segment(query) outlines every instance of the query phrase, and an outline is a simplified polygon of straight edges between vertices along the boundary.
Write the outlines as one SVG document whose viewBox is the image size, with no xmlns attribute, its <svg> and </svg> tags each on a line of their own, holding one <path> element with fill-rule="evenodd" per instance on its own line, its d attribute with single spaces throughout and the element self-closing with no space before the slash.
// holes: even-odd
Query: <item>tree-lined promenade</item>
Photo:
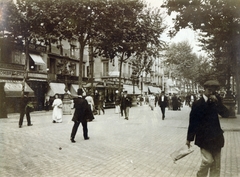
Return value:
<svg viewBox="0 0 240 177">
<path fill-rule="evenodd" d="M 0 25 L 1 37 L 6 38 L 16 43 L 20 43 L 25 45 L 27 54 L 27 44 L 35 42 L 48 46 L 48 51 L 51 52 L 51 45 L 56 42 L 61 51 L 63 40 L 77 40 L 79 51 L 79 71 L 83 70 L 83 63 L 84 49 L 87 45 L 91 50 L 91 58 L 102 56 L 111 61 L 116 59 L 120 61 L 119 87 L 120 89 L 122 74 L 122 64 L 130 59 L 134 65 L 134 76 L 139 77 L 142 72 L 151 73 L 151 67 L 155 58 L 163 58 L 166 67 L 173 73 L 171 77 L 177 77 L 181 80 L 195 84 L 201 84 L 208 79 L 213 77 L 220 81 L 222 89 L 228 91 L 233 91 L 234 87 L 234 83 L 239 83 L 240 79 L 239 75 L 240 19 L 239 9 L 240 7 L 240 2 L 237 0 L 228 1 L 224 0 L 211 0 L 197 1 L 186 0 L 182 1 L 168 0 L 160 7 L 155 9 L 148 7 L 146 1 L 136 0 L 67 0 L 51 0 L 47 1 L 35 0 L 7 0 L 0 3 L 1 12 Z M 178 12 L 173 21 L 175 26 L 167 33 L 172 37 L 180 30 L 188 27 L 200 33 L 199 41 L 203 48 L 209 55 L 205 57 L 194 54 L 189 44 L 185 43 L 173 44 L 170 45 L 161 39 L 161 35 L 168 29 L 164 18 L 166 10 L 169 15 L 174 12 Z M 82 72 L 79 72 L 79 87 L 82 87 Z M 236 84 L 236 91 L 238 96 L 240 92 L 239 84 Z M 238 114 L 240 111 L 240 106 L 238 106 Z M 239 103 L 240 97 L 237 97 Z"/>
</svg>

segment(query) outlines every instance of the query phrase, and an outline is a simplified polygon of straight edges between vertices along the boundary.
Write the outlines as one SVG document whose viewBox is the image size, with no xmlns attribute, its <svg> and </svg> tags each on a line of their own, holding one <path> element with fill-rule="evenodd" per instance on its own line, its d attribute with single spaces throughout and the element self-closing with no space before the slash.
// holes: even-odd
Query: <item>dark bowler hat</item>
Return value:
<svg viewBox="0 0 240 177">
<path fill-rule="evenodd" d="M 126 94 L 127 94 L 127 91 L 122 92 Z"/>
<path fill-rule="evenodd" d="M 83 89 L 81 88 L 80 87 L 77 91 L 78 96 L 79 95 L 82 95 L 83 93 Z"/>
<path fill-rule="evenodd" d="M 209 80 L 204 83 L 204 87 L 219 87 L 220 85 L 218 81 L 216 80 Z"/>
</svg>

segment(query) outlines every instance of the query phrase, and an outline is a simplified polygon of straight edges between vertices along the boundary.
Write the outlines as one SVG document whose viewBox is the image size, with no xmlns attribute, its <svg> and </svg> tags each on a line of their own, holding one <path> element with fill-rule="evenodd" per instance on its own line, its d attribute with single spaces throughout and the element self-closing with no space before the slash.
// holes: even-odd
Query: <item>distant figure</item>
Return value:
<svg viewBox="0 0 240 177">
<path fill-rule="evenodd" d="M 176 94 L 173 94 L 172 100 L 172 104 L 173 110 L 178 110 L 179 105 L 178 102 L 178 98 Z"/>
<path fill-rule="evenodd" d="M 29 93 L 28 92 L 24 92 L 24 96 L 21 98 L 20 109 L 20 115 L 19 124 L 19 128 L 22 128 L 23 119 L 25 114 L 26 114 L 27 121 L 27 125 L 30 126 L 34 125 L 32 124 L 31 123 L 30 110 L 31 108 L 27 106 L 29 102 L 29 98 L 28 97 Z"/>
<path fill-rule="evenodd" d="M 50 101 L 50 97 L 49 96 L 45 96 L 45 103 L 44 104 L 46 112 L 47 111 L 49 111 Z"/>
<path fill-rule="evenodd" d="M 156 107 L 159 99 L 159 95 L 158 92 L 155 96 L 155 107 Z"/>
<path fill-rule="evenodd" d="M 62 122 L 63 110 L 62 112 L 63 103 L 61 99 L 60 100 L 58 93 L 57 95 L 56 93 L 55 98 L 52 104 L 53 110 L 52 116 L 53 122 L 54 123 L 60 123 Z"/>
<path fill-rule="evenodd" d="M 159 97 L 158 104 L 161 110 L 162 114 L 162 120 L 164 120 L 165 116 L 165 109 L 168 105 L 168 99 L 165 95 L 165 93 L 166 92 L 162 91 L 160 96 Z"/>
<path fill-rule="evenodd" d="M 95 109 L 98 115 L 99 111 L 99 109 L 98 111 L 99 107 L 99 98 L 100 96 L 97 90 L 95 90 L 94 99 Z"/>
<path fill-rule="evenodd" d="M 119 103 L 120 101 L 119 105 L 120 103 L 120 108 L 121 116 L 123 116 L 123 108 L 121 102 L 122 99 L 124 94 L 125 93 L 121 92 L 120 99 Z"/>
<path fill-rule="evenodd" d="M 100 91 L 99 96 L 98 109 L 98 113 L 100 116 L 102 110 L 103 114 L 105 114 L 104 107 L 104 97 Z"/>
<path fill-rule="evenodd" d="M 91 109 L 92 112 L 94 109 L 94 101 L 91 95 L 91 92 L 90 92 L 86 94 L 88 95 L 84 98 L 87 100 L 87 101 Z"/>
<path fill-rule="evenodd" d="M 120 96 L 118 90 L 116 92 L 115 108 L 115 113 L 119 114 L 120 112 Z"/>
<path fill-rule="evenodd" d="M 149 97 L 149 105 L 152 111 L 153 109 L 154 111 L 155 103 L 155 96 L 152 94 L 150 94 Z"/>
<path fill-rule="evenodd" d="M 80 87 L 77 92 L 78 94 L 78 98 L 75 98 L 74 101 L 74 105 L 75 111 L 73 115 L 72 121 L 74 121 L 74 124 L 72 130 L 70 139 L 72 143 L 75 143 L 75 136 L 77 132 L 78 128 L 80 124 L 81 123 L 82 123 L 83 131 L 83 136 L 85 140 L 89 140 L 88 131 L 87 123 L 88 119 L 93 119 L 91 118 L 93 115 L 89 105 L 88 104 L 87 100 L 83 98 L 82 93 L 83 95 L 83 91 Z"/>
<path fill-rule="evenodd" d="M 121 99 L 121 106 L 125 116 L 125 119 L 128 120 L 129 118 L 129 109 L 130 109 L 132 105 L 132 101 L 131 96 L 130 98 L 127 94 L 127 91 L 124 91 L 123 96 Z"/>
</svg>

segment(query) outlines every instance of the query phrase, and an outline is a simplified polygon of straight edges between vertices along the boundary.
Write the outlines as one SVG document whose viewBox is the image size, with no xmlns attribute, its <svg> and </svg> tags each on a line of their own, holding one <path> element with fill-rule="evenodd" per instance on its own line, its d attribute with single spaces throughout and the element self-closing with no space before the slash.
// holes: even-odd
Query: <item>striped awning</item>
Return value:
<svg viewBox="0 0 240 177">
<path fill-rule="evenodd" d="M 141 93 L 141 90 L 136 86 L 133 87 L 133 85 L 125 85 L 124 83 L 123 87 L 123 91 L 127 91 L 128 94 L 132 94 L 134 93 L 132 92 L 136 92 L 134 94 L 138 95 L 142 94 Z"/>
<path fill-rule="evenodd" d="M 13 82 L 6 82 L 4 86 L 4 90 L 6 95 L 6 97 L 21 97 L 22 95 L 23 87 L 23 83 L 17 82 L 19 83 Z M 28 92 L 29 93 L 29 97 L 34 97 L 34 92 L 25 81 L 24 86 L 24 92 Z"/>
</svg>

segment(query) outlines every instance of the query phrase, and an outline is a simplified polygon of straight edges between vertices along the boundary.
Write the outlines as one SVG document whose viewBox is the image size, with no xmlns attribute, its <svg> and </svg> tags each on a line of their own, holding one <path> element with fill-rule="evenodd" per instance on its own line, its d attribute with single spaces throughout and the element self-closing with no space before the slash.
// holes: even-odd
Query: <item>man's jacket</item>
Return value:
<svg viewBox="0 0 240 177">
<path fill-rule="evenodd" d="M 79 97 L 74 99 L 74 105 L 75 111 L 73 116 L 72 121 L 84 122 L 88 120 L 91 115 L 92 115 L 91 110 L 88 104 L 87 100 L 83 99 L 85 98 Z"/>
<path fill-rule="evenodd" d="M 192 109 L 190 113 L 189 128 L 188 126 L 187 140 L 192 141 L 195 139 L 195 144 L 201 148 L 203 148 L 209 150 L 214 150 L 222 148 L 224 144 L 223 130 L 221 129 L 218 114 L 222 115 L 220 116 L 228 117 L 229 113 L 227 109 L 222 103 L 220 98 L 218 98 L 218 102 L 205 102 L 204 98 L 203 97 L 193 103 Z"/>
</svg>

